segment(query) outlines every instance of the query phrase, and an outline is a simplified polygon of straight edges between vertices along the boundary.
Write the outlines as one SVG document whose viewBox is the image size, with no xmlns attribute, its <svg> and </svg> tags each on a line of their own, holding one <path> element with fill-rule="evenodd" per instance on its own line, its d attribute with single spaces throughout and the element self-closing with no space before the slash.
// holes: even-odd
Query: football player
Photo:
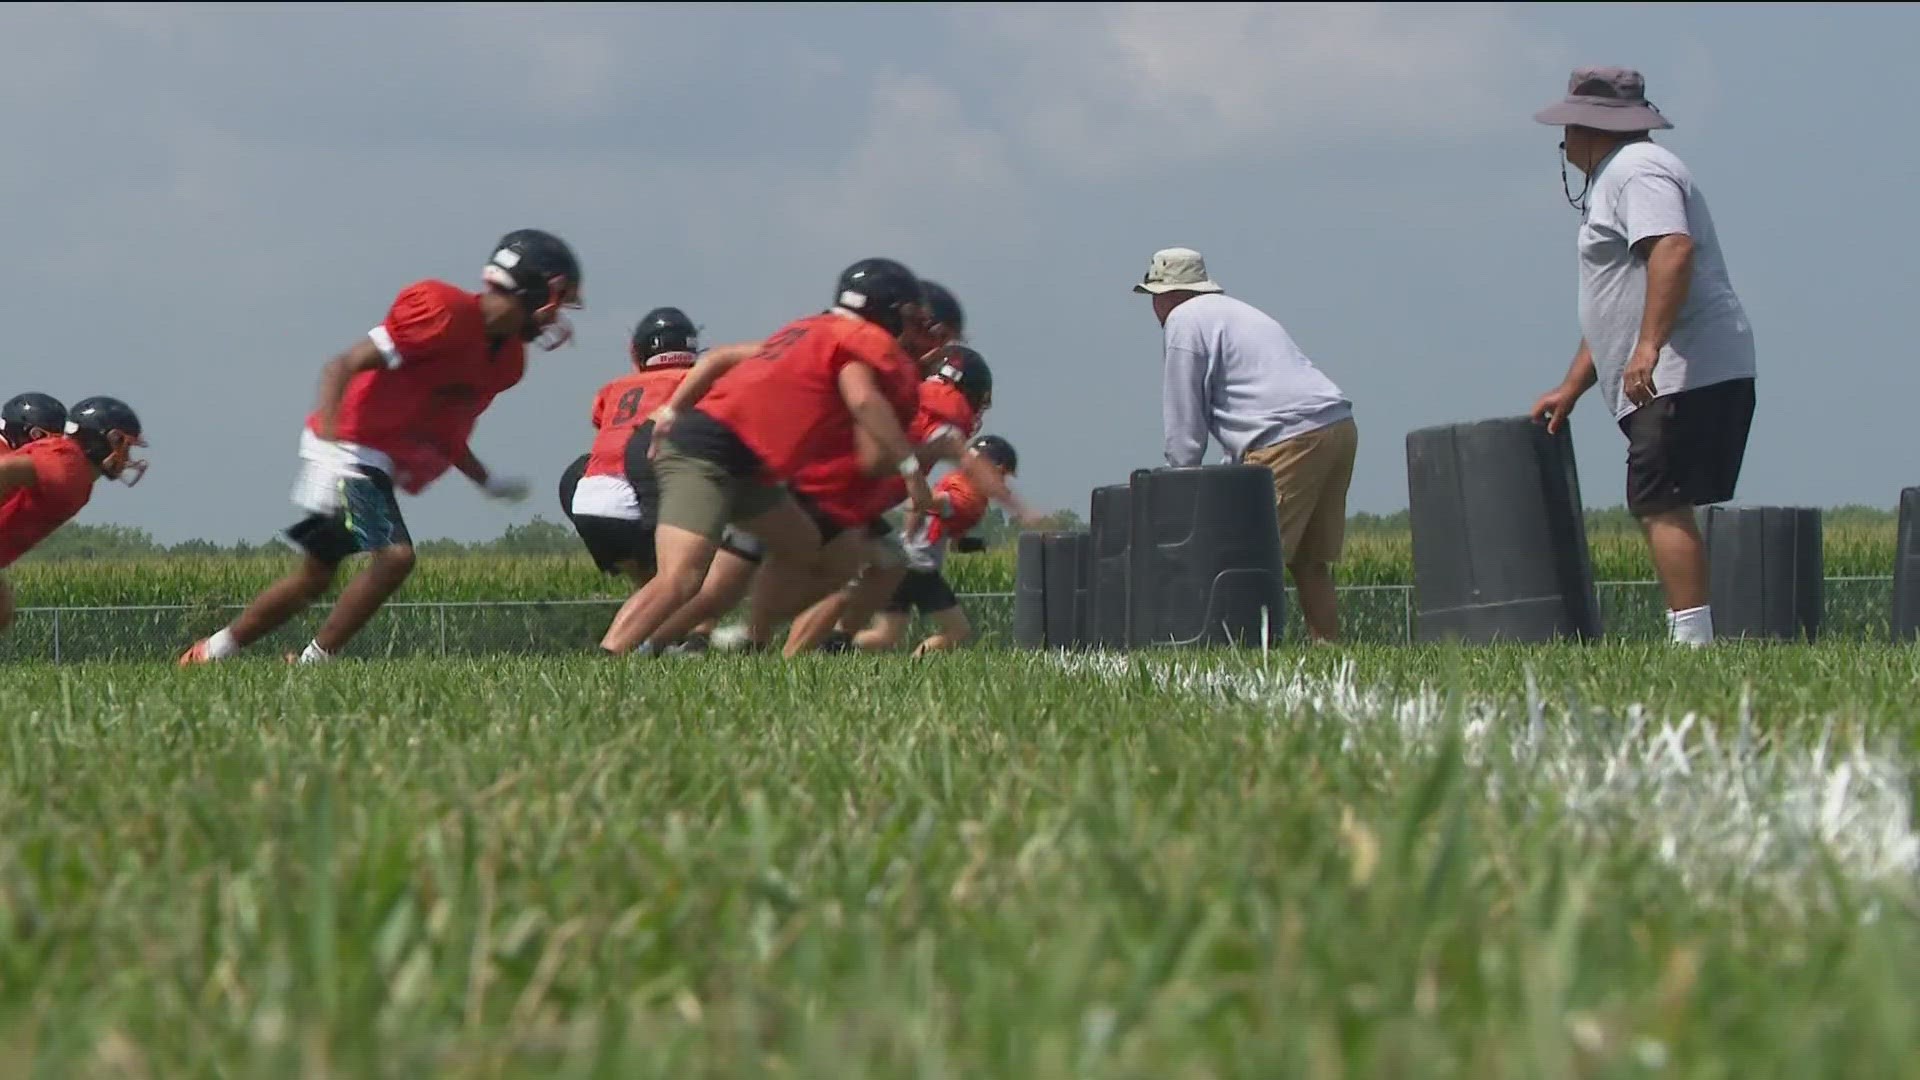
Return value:
<svg viewBox="0 0 1920 1080">
<path fill-rule="evenodd" d="M 675 613 L 656 635 L 674 642 L 667 651 L 703 652 L 720 619 L 746 599 L 752 589 L 763 554 L 762 547 L 753 535 L 729 526 L 718 544 L 718 549 L 695 600 Z M 918 360 L 921 371 L 940 366 L 941 352 L 964 338 L 964 313 L 955 295 L 941 284 L 921 278 L 921 286 L 927 301 L 929 324 L 914 344 L 928 346 Z M 817 461 L 803 466 L 788 487 L 815 522 L 829 548 L 847 526 L 844 521 L 827 516 L 814 496 L 822 479 L 836 480 L 834 462 L 828 461 L 824 470 Z M 910 441 L 920 447 L 945 430 L 933 431 L 943 414 L 938 408 L 929 416 L 927 388 L 923 381 L 916 416 L 908 431 Z M 765 647 L 772 626 L 748 625 L 744 643 L 750 651 Z M 890 528 L 879 519 L 869 530 L 874 538 L 884 541 Z M 888 477 L 899 493 L 886 508 L 907 498 L 903 479 Z M 850 537 L 833 551 L 842 563 L 855 552 L 842 553 L 855 540 Z M 932 460 L 922 453 L 922 465 L 929 465 Z M 865 527 L 865 513 L 855 512 Z M 962 426 L 973 421 L 970 417 L 958 421 Z M 761 620 L 771 615 L 763 606 Z M 822 571 L 831 576 L 832 564 Z"/>
<path fill-rule="evenodd" d="M 650 454 L 661 496 L 656 541 L 658 573 L 620 614 L 601 645 L 611 655 L 660 650 L 672 642 L 658 634 L 670 617 L 697 597 L 726 526 L 737 525 L 764 545 L 768 564 L 814 568 L 822 552 L 822 532 L 783 486 L 804 464 L 825 458 L 850 457 L 872 472 L 900 469 L 916 506 L 926 506 L 931 494 L 905 430 L 917 406 L 918 371 L 912 357 L 923 351 L 930 322 L 923 286 L 907 266 L 877 257 L 856 262 L 840 275 L 830 310 L 794 321 L 753 348 L 714 350 L 703 357 L 655 417 Z"/>
<path fill-rule="evenodd" d="M 934 489 L 934 508 L 925 515 L 910 515 L 906 528 L 909 565 L 887 605 L 868 628 L 856 633 L 853 644 L 866 652 L 895 649 L 903 639 L 911 612 L 917 610 L 932 621 L 936 632 L 921 642 L 912 654 L 916 657 L 963 646 L 972 636 L 970 622 L 942 571 L 949 540 L 965 543 L 965 537 L 983 518 L 989 501 L 963 469 L 946 475 Z M 966 456 L 981 462 L 1003 479 L 1017 474 L 1017 455 L 1011 443 L 998 435 L 986 435 L 973 439 Z"/>
<path fill-rule="evenodd" d="M 650 442 L 649 416 L 664 404 L 695 362 L 699 349 L 697 328 L 681 309 L 663 306 L 644 315 L 633 331 L 628 352 L 635 371 L 608 382 L 597 392 L 589 418 L 597 433 L 588 454 L 577 460 L 561 483 L 562 509 L 602 573 L 627 575 L 637 589 L 653 575 L 653 531 L 657 502 L 652 472 L 645 455 Z"/>
<path fill-rule="evenodd" d="M 370 562 L 342 591 L 316 636 L 296 659 L 304 664 L 335 657 L 410 575 L 416 557 L 395 489 L 417 495 L 451 468 L 461 471 L 490 498 L 519 501 L 528 493 L 525 481 L 495 475 L 469 449 L 470 433 L 493 399 L 522 381 L 528 343 L 551 351 L 572 338 L 566 311 L 582 306 L 581 266 L 566 242 L 547 232 L 525 228 L 508 233 L 496 244 L 482 273 L 483 289 L 477 294 L 440 280 L 423 280 L 401 289 L 383 321 L 323 368 L 319 400 L 301 435 L 301 467 L 291 498 L 305 515 L 285 533 L 304 554 L 295 571 L 263 591 L 231 625 L 192 646 L 181 658 L 182 665 L 224 660 L 288 621 L 326 593 L 346 557 L 366 552 Z"/>
<path fill-rule="evenodd" d="M 861 620 L 844 631 L 858 630 L 898 584 L 908 562 L 902 543 L 894 537 L 882 514 L 901 503 L 904 493 L 890 478 L 868 479 L 843 469 L 822 468 L 795 478 L 795 490 L 823 505 L 839 507 L 864 522 L 866 542 L 856 553 L 845 575 L 815 581 L 802 598 L 809 608 L 795 619 L 785 650 L 788 656 L 822 645 L 833 647 L 835 626 L 846 615 L 851 597 L 846 584 L 866 565 L 868 609 L 850 615 Z M 923 465 L 930 470 L 940 461 L 952 462 L 971 477 L 971 488 L 1007 505 L 1022 523 L 1039 520 L 983 457 L 967 453 L 968 441 L 978 431 L 984 410 L 991 408 L 991 370 L 977 350 L 951 344 L 927 358 L 932 371 L 920 386 L 920 408 L 913 430 Z M 750 625 L 749 634 L 769 628 Z"/>
<path fill-rule="evenodd" d="M 64 432 L 68 412 L 61 402 L 47 394 L 30 392 L 15 396 L 0 407 L 0 453 L 17 450 L 40 439 L 58 435 Z"/>
<path fill-rule="evenodd" d="M 888 529 L 875 543 L 866 569 L 856 581 L 826 598 L 802 617 L 803 648 L 816 642 L 831 652 L 853 647 L 853 635 L 866 626 L 890 600 L 908 570 L 909 554 L 901 538 Z M 975 470 L 975 484 L 1011 496 L 1004 483 L 995 486 L 982 461 L 960 457 L 969 443 L 978 433 L 993 400 L 993 374 L 982 356 L 972 350 L 949 349 L 933 375 L 922 386 L 922 409 L 943 424 L 942 432 L 953 437 L 947 459 Z M 1038 520 L 1015 500 L 1009 504 L 1026 523 Z M 899 504 L 896 494 L 882 491 L 887 510 Z"/>
<path fill-rule="evenodd" d="M 60 433 L 43 435 L 0 458 L 0 572 L 75 516 L 89 502 L 95 481 L 102 477 L 135 486 L 147 470 L 147 462 L 132 457 L 134 449 L 146 446 L 140 421 L 129 406 L 112 397 L 91 397 L 76 404 L 67 416 Z M 10 589 L 4 574 L 0 573 L 0 632 L 10 626 L 15 611 Z"/>
</svg>

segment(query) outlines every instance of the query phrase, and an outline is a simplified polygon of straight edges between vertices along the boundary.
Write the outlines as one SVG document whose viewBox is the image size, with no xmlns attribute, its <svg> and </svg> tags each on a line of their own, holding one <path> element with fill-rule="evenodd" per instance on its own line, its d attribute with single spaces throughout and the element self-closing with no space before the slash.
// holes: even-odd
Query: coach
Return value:
<svg viewBox="0 0 1920 1080">
<path fill-rule="evenodd" d="M 1705 549 L 1693 508 L 1733 498 L 1755 406 L 1755 343 L 1750 323 L 1732 286 L 1704 196 L 1680 158 L 1651 141 L 1649 131 L 1673 127 L 1645 98 L 1642 75 L 1624 68 L 1594 67 L 1573 71 L 1566 98 L 1535 113 L 1537 122 L 1564 127 L 1562 178 L 1568 201 L 1583 214 L 1577 238 L 1581 343 L 1563 384 L 1537 401 L 1532 414 L 1556 432 L 1580 396 L 1595 385 L 1628 440 L 1627 506 L 1642 523 L 1668 604 L 1669 639 L 1679 644 L 1706 645 L 1713 639 Z M 1573 195 L 1564 165 L 1569 162 L 1586 177 L 1581 196 Z"/>
<path fill-rule="evenodd" d="M 1200 466 L 1210 433 L 1233 460 L 1266 468 L 1273 474 L 1282 547 L 1309 636 L 1325 643 L 1339 637 L 1338 605 L 1331 570 L 1343 547 L 1347 496 L 1358 446 L 1351 403 L 1336 385 L 1314 366 L 1278 322 L 1253 306 L 1228 296 L 1210 279 L 1202 255 L 1188 248 L 1170 248 L 1155 253 L 1145 276 L 1133 291 L 1149 294 L 1164 332 L 1163 424 L 1166 462 L 1173 467 Z"/>
</svg>

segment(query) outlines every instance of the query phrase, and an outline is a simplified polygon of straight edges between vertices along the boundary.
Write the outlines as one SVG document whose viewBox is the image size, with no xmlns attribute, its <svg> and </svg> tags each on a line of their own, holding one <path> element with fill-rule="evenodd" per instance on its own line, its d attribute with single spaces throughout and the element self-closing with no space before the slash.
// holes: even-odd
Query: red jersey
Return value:
<svg viewBox="0 0 1920 1080">
<path fill-rule="evenodd" d="M 765 480 L 785 481 L 809 461 L 855 456 L 854 421 L 839 391 L 839 371 L 852 362 L 869 367 L 903 427 L 909 423 L 917 406 L 918 370 L 886 330 L 864 319 L 827 313 L 796 320 L 767 339 L 756 354 L 720 378 L 699 404 L 699 410 L 725 426 L 761 460 Z"/>
<path fill-rule="evenodd" d="M 932 516 L 927 535 L 930 541 L 937 542 L 943 539 L 963 536 L 979 525 L 989 508 L 989 499 L 975 487 L 963 472 L 957 470 L 944 477 L 933 489 L 935 496 L 945 495 L 950 506 L 946 511 Z"/>
<path fill-rule="evenodd" d="M 417 494 L 446 471 L 465 449 L 477 420 L 498 394 L 518 384 L 525 371 L 524 343 L 516 337 L 490 343 L 480 306 L 480 296 L 439 280 L 424 280 L 408 286 L 399 293 L 382 323 L 368 333 L 386 359 L 386 367 L 359 373 L 350 381 L 336 416 L 334 438 L 386 454 L 394 462 L 394 481 L 405 491 Z M 317 412 L 308 417 L 308 428 L 319 434 Z"/>
<path fill-rule="evenodd" d="M 68 437 L 52 437 L 39 440 L 13 453 L 33 461 L 38 485 L 17 490 L 0 503 L 0 568 L 5 568 L 76 515 L 89 502 L 98 474 L 79 443 Z"/>
<path fill-rule="evenodd" d="M 842 524 L 865 525 L 908 498 L 906 479 L 894 473 L 872 478 L 861 473 L 857 459 L 849 457 L 809 464 L 793 477 L 793 489 L 805 493 L 835 520 L 850 519 Z M 917 448 L 952 433 L 966 439 L 977 433 L 982 421 L 959 389 L 945 379 L 929 378 L 918 383 L 918 408 L 907 430 L 909 441 Z"/>
<path fill-rule="evenodd" d="M 625 462 L 627 445 L 633 431 L 645 423 L 655 411 L 666 403 L 691 369 L 677 366 L 636 372 L 611 381 L 601 388 L 592 407 L 591 420 L 598 433 L 593 443 L 584 476 L 626 476 Z"/>
</svg>

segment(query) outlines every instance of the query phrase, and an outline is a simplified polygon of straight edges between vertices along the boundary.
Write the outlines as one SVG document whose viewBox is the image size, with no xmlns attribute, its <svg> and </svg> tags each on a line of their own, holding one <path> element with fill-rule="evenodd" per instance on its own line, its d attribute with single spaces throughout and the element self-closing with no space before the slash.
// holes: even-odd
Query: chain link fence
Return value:
<svg viewBox="0 0 1920 1080">
<path fill-rule="evenodd" d="M 593 648 L 621 601 L 615 599 L 530 602 L 400 602 L 387 605 L 349 647 L 349 655 L 384 658 L 577 654 Z M 22 607 L 12 629 L 0 637 L 0 661 L 158 660 L 175 658 L 195 640 L 223 626 L 241 609 L 237 606 Z M 1834 577 L 1825 580 L 1823 638 L 1886 641 L 1890 629 L 1891 577 Z M 1340 588 L 1343 630 L 1351 641 L 1404 644 L 1412 640 L 1414 604 L 1410 585 L 1379 585 Z M 1596 586 L 1608 637 L 1657 640 L 1665 635 L 1664 604 L 1654 581 L 1602 582 Z M 983 647 L 1010 646 L 1013 605 L 1012 593 L 973 593 L 960 597 Z M 265 656 L 300 650 L 314 633 L 325 607 L 318 606 L 249 650 Z M 1299 641 L 1302 632 L 1290 592 L 1286 638 Z M 911 643 L 930 629 L 917 617 L 907 639 Z"/>
</svg>

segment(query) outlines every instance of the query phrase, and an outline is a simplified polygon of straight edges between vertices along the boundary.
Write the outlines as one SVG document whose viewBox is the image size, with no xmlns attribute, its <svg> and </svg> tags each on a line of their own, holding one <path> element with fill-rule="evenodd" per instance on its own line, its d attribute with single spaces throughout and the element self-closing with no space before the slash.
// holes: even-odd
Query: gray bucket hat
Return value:
<svg viewBox="0 0 1920 1080">
<path fill-rule="evenodd" d="M 1640 72 L 1620 67 L 1582 67 L 1573 71 L 1569 80 L 1567 97 L 1534 113 L 1534 119 L 1543 124 L 1559 126 L 1573 125 L 1613 132 L 1641 132 L 1674 127 L 1645 97 L 1645 82 Z"/>
</svg>

